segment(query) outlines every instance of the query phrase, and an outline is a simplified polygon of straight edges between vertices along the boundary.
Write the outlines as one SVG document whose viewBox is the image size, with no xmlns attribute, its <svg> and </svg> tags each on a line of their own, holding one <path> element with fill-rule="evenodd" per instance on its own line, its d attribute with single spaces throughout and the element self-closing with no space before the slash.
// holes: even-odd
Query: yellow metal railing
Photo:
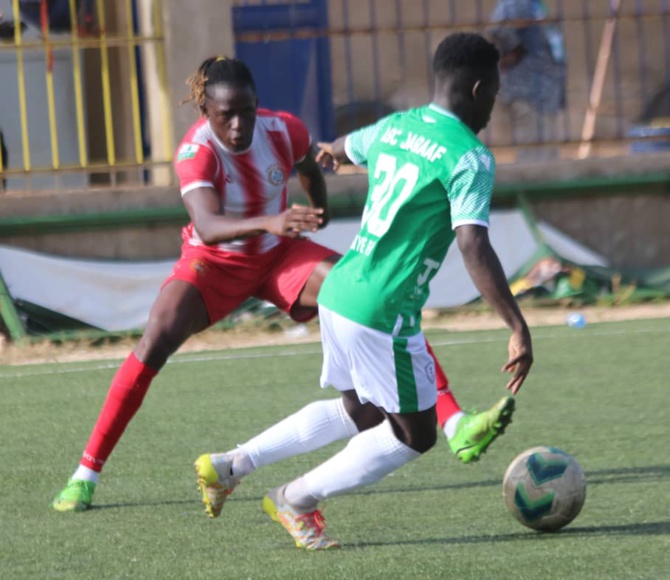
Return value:
<svg viewBox="0 0 670 580">
<path fill-rule="evenodd" d="M 52 161 L 54 169 L 59 169 L 60 163 L 60 159 L 58 141 L 58 134 L 56 118 L 56 110 L 53 73 L 54 63 L 53 49 L 50 44 L 50 37 L 49 28 L 46 22 L 42 29 L 44 44 L 44 49 L 46 68 L 46 78 L 47 98 L 49 122 Z"/>
<path fill-rule="evenodd" d="M 130 82 L 134 140 L 137 163 L 142 163 L 143 159 L 143 146 L 141 132 L 141 125 L 137 71 L 137 64 L 135 56 L 135 36 L 133 27 L 129 27 L 129 35 L 134 42 L 128 44 L 128 51 L 130 71 Z M 126 13 L 132 15 L 132 0 L 126 0 L 125 5 L 126 9 Z"/>
<path fill-rule="evenodd" d="M 100 45 L 101 67 L 104 113 L 107 147 L 107 158 L 109 165 L 114 165 L 116 160 L 112 113 L 111 108 L 111 97 L 110 84 L 109 61 L 106 28 L 105 9 L 104 11 L 103 0 L 97 0 L 98 15 L 100 26 Z"/>
<path fill-rule="evenodd" d="M 154 25 L 155 34 L 160 38 L 164 38 L 164 34 L 160 3 L 157 1 L 152 4 L 152 18 Z M 166 67 L 165 58 L 165 50 L 158 50 L 156 52 L 159 81 L 164 87 L 167 83 Z M 171 131 L 168 131 L 167 137 L 163 139 L 165 159 L 170 160 L 172 156 L 172 147 Z M 165 113 L 169 110 L 170 104 L 167 91 L 161 91 L 161 105 L 162 109 Z M 165 124 L 165 127 L 170 127 L 170 124 Z"/>
<path fill-rule="evenodd" d="M 29 189 L 32 175 L 95 174 L 98 182 L 115 184 L 117 173 L 138 176 L 155 166 L 165 166 L 171 162 L 172 144 L 169 135 L 155 143 L 151 155 L 145 155 L 147 121 L 142 118 L 148 107 L 161 109 L 158 117 L 165 127 L 171 124 L 167 81 L 161 6 L 158 0 L 152 1 L 147 21 L 140 25 L 140 13 L 135 3 L 143 0 L 127 0 L 111 3 L 98 0 L 90 3 L 94 10 L 95 30 L 82 30 L 78 14 L 79 4 L 76 0 L 69 0 L 71 34 L 53 34 L 48 27 L 48 4 L 43 4 L 39 34 L 25 35 L 20 25 L 21 15 L 19 0 L 11 0 L 15 28 L 13 42 L 0 43 L 0 52 L 4 54 L 13 51 L 15 55 L 18 108 L 13 114 L 14 128 L 13 135 L 4 129 L 5 144 L 10 150 L 10 166 L 4 167 L 0 158 L 0 172 L 4 178 L 9 178 L 8 191 L 17 183 L 26 182 L 25 186 L 17 189 Z M 44 163 L 46 147 L 37 152 L 31 140 L 33 101 L 28 102 L 28 97 L 42 101 L 48 117 L 50 162 Z M 44 95 L 35 96 L 27 92 L 27 51 L 44 54 Z M 149 72 L 161 88 L 159 95 L 148 86 L 143 99 L 142 90 L 147 81 L 139 76 L 149 71 L 138 67 L 139 48 L 153 48 L 156 69 Z M 62 80 L 53 78 L 63 69 L 55 65 L 55 54 L 69 54 L 68 63 L 73 86 L 64 91 Z M 71 151 L 64 157 L 60 137 L 65 136 L 72 141 Z M 91 94 L 99 93 L 99 103 L 95 102 L 91 113 Z M 65 92 L 74 96 L 71 102 L 63 102 Z M 93 139 L 97 145 L 94 152 L 91 145 Z M 100 107 L 99 118 L 93 115 Z M 69 115 L 62 115 L 64 106 Z M 22 159 L 14 153 L 20 150 Z M 41 154 L 42 162 L 35 162 Z M 129 116 L 120 106 L 129 110 Z"/>
<path fill-rule="evenodd" d="M 22 147 L 23 157 L 23 166 L 26 171 L 30 171 L 31 165 L 27 113 L 24 66 L 24 50 L 22 44 L 21 26 L 15 26 L 15 41 L 17 57 L 17 75 L 19 98 Z M 13 0 L 13 9 L 15 22 L 19 23 L 19 0 Z"/>
<path fill-rule="evenodd" d="M 77 136 L 80 166 L 85 167 L 88 165 L 88 159 L 86 143 L 84 113 L 81 65 L 79 36 L 77 14 L 77 9 L 75 0 L 69 0 L 70 14 L 70 21 L 72 32 L 73 74 L 75 97 L 76 118 L 77 126 Z"/>
</svg>

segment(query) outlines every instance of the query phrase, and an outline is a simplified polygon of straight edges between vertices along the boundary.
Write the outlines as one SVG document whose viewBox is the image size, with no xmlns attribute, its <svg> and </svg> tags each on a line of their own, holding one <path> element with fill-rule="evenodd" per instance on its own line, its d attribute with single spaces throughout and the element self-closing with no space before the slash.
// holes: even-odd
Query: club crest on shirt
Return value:
<svg viewBox="0 0 670 580">
<path fill-rule="evenodd" d="M 194 158 L 199 148 L 199 145 L 191 144 L 184 144 L 179 149 L 177 157 L 177 161 L 179 162 L 186 159 L 190 159 Z"/>
<path fill-rule="evenodd" d="M 431 362 L 426 365 L 425 369 L 426 375 L 429 381 L 434 383 L 436 380 L 435 369 L 435 365 Z"/>
<path fill-rule="evenodd" d="M 281 185 L 284 181 L 284 176 L 283 172 L 279 166 L 275 164 L 271 166 L 267 169 L 267 175 L 270 182 L 271 183 L 276 186 Z"/>
</svg>

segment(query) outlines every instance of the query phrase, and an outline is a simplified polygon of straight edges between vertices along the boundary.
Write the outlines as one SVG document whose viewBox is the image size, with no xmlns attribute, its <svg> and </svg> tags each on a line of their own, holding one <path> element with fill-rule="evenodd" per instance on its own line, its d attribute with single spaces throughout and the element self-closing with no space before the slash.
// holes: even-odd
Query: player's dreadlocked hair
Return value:
<svg viewBox="0 0 670 580">
<path fill-rule="evenodd" d="M 179 103 L 193 102 L 195 107 L 202 111 L 204 107 L 206 87 L 221 83 L 249 87 L 256 93 L 255 83 L 250 71 L 245 63 L 238 59 L 219 56 L 206 59 L 199 67 L 197 71 L 185 81 L 189 89 L 189 95 Z"/>
<path fill-rule="evenodd" d="M 460 69 L 465 70 L 489 70 L 496 69 L 499 59 L 499 53 L 496 47 L 482 36 L 475 33 L 463 33 L 450 34 L 440 43 L 436 50 L 433 61 L 433 71 L 437 77 L 442 77 L 455 72 Z"/>
</svg>

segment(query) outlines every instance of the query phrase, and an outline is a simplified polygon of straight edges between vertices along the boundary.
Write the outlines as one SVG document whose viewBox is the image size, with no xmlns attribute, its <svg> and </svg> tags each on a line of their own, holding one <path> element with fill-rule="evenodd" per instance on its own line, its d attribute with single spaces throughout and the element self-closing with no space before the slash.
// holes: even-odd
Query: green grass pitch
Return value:
<svg viewBox="0 0 670 580">
<path fill-rule="evenodd" d="M 49 503 L 74 469 L 118 362 L 96 362 L 0 367 L 0 471 L 2 475 L 0 542 L 0 579 L 67 578 L 378 579 L 589 579 L 670 578 L 670 456 L 668 452 L 670 385 L 670 319 L 662 320 L 593 324 L 581 329 L 550 327 L 534 328 L 535 367 L 519 395 L 514 422 L 477 465 L 461 465 L 450 453 L 442 435 L 436 449 L 377 484 L 350 495 L 331 499 L 324 510 L 330 533 L 344 543 L 341 551 L 311 554 L 295 549 L 287 533 L 261 513 L 260 502 L 266 490 L 299 475 L 340 448 L 340 444 L 261 469 L 241 483 L 217 520 L 207 520 L 196 491 L 192 463 L 200 453 L 227 450 L 315 398 L 334 397 L 336 392 L 319 390 L 320 345 L 308 344 L 178 355 L 164 368 L 107 466 L 94 497 L 95 508 L 84 514 L 59 514 L 49 510 Z M 569 526 L 557 534 L 538 534 L 519 525 L 507 511 L 501 496 L 501 479 L 507 465 L 522 449 L 541 444 L 557 445 L 577 457 L 589 481 L 583 513 Z M 449 375 L 463 407 L 487 407 L 504 394 L 505 377 L 498 372 L 506 356 L 507 332 L 426 332 Z"/>
</svg>

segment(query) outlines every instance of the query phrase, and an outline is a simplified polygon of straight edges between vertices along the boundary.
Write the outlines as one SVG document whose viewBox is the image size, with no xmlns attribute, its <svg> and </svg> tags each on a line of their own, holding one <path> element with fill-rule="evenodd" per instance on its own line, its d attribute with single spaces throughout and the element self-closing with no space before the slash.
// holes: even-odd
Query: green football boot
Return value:
<svg viewBox="0 0 670 580">
<path fill-rule="evenodd" d="M 71 479 L 63 490 L 56 496 L 51 505 L 54 510 L 61 512 L 79 512 L 84 511 L 90 508 L 92 501 L 92 497 L 96 487 L 95 483 L 88 481 L 76 479 Z"/>
<path fill-rule="evenodd" d="M 455 435 L 449 440 L 450 448 L 456 457 L 466 464 L 477 461 L 495 439 L 502 434 L 511 421 L 515 406 L 515 400 L 511 395 L 501 398 L 490 410 L 479 413 L 468 413 L 458 421 Z"/>
</svg>

